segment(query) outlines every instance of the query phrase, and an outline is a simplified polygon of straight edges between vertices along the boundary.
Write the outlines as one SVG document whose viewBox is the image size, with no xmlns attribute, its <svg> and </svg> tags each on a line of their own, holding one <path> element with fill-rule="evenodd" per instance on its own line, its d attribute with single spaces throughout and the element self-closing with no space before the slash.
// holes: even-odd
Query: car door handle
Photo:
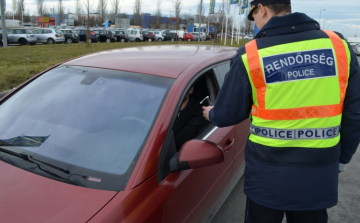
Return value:
<svg viewBox="0 0 360 223">
<path fill-rule="evenodd" d="M 231 149 L 234 143 L 234 139 L 228 139 L 226 142 L 224 149 L 225 152 L 228 152 L 230 149 L 230 147 Z"/>
</svg>

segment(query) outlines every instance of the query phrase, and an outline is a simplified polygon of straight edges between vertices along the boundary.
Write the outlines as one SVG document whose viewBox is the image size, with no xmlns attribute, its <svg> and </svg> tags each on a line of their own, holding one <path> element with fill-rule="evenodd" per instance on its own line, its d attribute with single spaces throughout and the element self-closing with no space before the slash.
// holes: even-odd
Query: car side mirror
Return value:
<svg viewBox="0 0 360 223">
<path fill-rule="evenodd" d="M 171 158 L 170 163 L 170 168 L 171 172 L 184 170 L 191 169 L 195 169 L 208 166 L 214 165 L 220 163 L 224 161 L 224 151 L 222 147 L 215 143 L 209 141 L 197 140 L 190 140 L 185 143 L 181 148 L 179 152 L 178 152 Z"/>
</svg>

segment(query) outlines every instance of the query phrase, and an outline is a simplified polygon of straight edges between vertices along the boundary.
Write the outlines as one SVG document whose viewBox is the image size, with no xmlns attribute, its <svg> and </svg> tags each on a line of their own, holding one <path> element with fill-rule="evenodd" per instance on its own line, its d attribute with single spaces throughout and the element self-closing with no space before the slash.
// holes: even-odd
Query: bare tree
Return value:
<svg viewBox="0 0 360 223">
<path fill-rule="evenodd" d="M 89 25 L 90 21 L 90 11 L 92 10 L 93 6 L 93 0 L 83 0 L 83 3 L 85 7 L 85 9 L 87 13 L 87 32 L 86 39 L 87 47 L 90 47 L 89 37 L 90 33 L 90 29 Z"/>
<path fill-rule="evenodd" d="M 119 4 L 120 0 L 114 0 L 112 1 L 113 5 L 112 7 L 114 11 L 113 12 L 113 21 L 115 24 L 115 19 L 118 14 L 120 11 L 120 9 Z"/>
<path fill-rule="evenodd" d="M 157 6 L 154 19 L 153 24 L 154 28 L 158 29 L 160 28 L 161 12 L 161 8 L 162 0 L 158 0 L 157 2 Z"/>
<path fill-rule="evenodd" d="M 134 23 L 135 25 L 139 25 L 140 27 L 141 23 L 141 18 L 140 16 L 142 4 L 142 0 L 135 0 L 134 5 Z"/>
<path fill-rule="evenodd" d="M 61 24 L 63 22 L 64 12 L 64 8 L 62 0 L 58 0 L 58 7 L 59 23 Z"/>
<path fill-rule="evenodd" d="M 100 12 L 101 23 L 105 22 L 105 16 L 107 12 L 106 10 L 107 6 L 108 0 L 99 0 L 98 8 L 99 14 Z"/>
<path fill-rule="evenodd" d="M 76 0 L 76 16 L 77 20 L 80 20 L 80 18 L 82 14 L 82 10 L 80 0 Z"/>
<path fill-rule="evenodd" d="M 176 21 L 176 28 L 174 29 L 179 30 L 179 22 L 180 18 L 179 17 L 181 10 L 181 6 L 182 0 L 173 0 L 173 5 Z"/>
<path fill-rule="evenodd" d="M 44 0 L 36 0 L 37 7 L 37 11 L 39 16 L 42 17 L 44 14 L 45 9 Z"/>
</svg>

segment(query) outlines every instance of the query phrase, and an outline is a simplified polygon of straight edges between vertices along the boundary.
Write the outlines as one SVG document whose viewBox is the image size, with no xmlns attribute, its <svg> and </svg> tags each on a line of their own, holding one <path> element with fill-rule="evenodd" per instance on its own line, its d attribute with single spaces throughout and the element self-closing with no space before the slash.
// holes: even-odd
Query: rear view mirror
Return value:
<svg viewBox="0 0 360 223">
<path fill-rule="evenodd" d="M 209 141 L 195 140 L 189 140 L 181 147 L 180 151 L 173 156 L 170 161 L 170 169 L 172 172 L 181 170 L 201 168 L 202 167 L 209 166 L 223 162 L 224 158 L 224 152 L 222 148 L 217 144 Z"/>
</svg>

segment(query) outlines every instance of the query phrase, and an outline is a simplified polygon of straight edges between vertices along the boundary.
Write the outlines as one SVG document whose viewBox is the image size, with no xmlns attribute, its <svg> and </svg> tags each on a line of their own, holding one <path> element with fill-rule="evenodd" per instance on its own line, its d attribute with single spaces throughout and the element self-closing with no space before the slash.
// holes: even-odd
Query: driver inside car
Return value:
<svg viewBox="0 0 360 223">
<path fill-rule="evenodd" d="M 179 151 L 182 145 L 187 141 L 194 138 L 199 134 L 204 131 L 209 124 L 209 122 L 203 117 L 202 112 L 202 106 L 200 103 L 192 94 L 194 91 L 194 86 L 192 86 L 186 95 L 183 101 L 180 109 L 177 115 L 173 130 L 175 135 L 175 139 L 176 147 L 177 151 Z"/>
</svg>

